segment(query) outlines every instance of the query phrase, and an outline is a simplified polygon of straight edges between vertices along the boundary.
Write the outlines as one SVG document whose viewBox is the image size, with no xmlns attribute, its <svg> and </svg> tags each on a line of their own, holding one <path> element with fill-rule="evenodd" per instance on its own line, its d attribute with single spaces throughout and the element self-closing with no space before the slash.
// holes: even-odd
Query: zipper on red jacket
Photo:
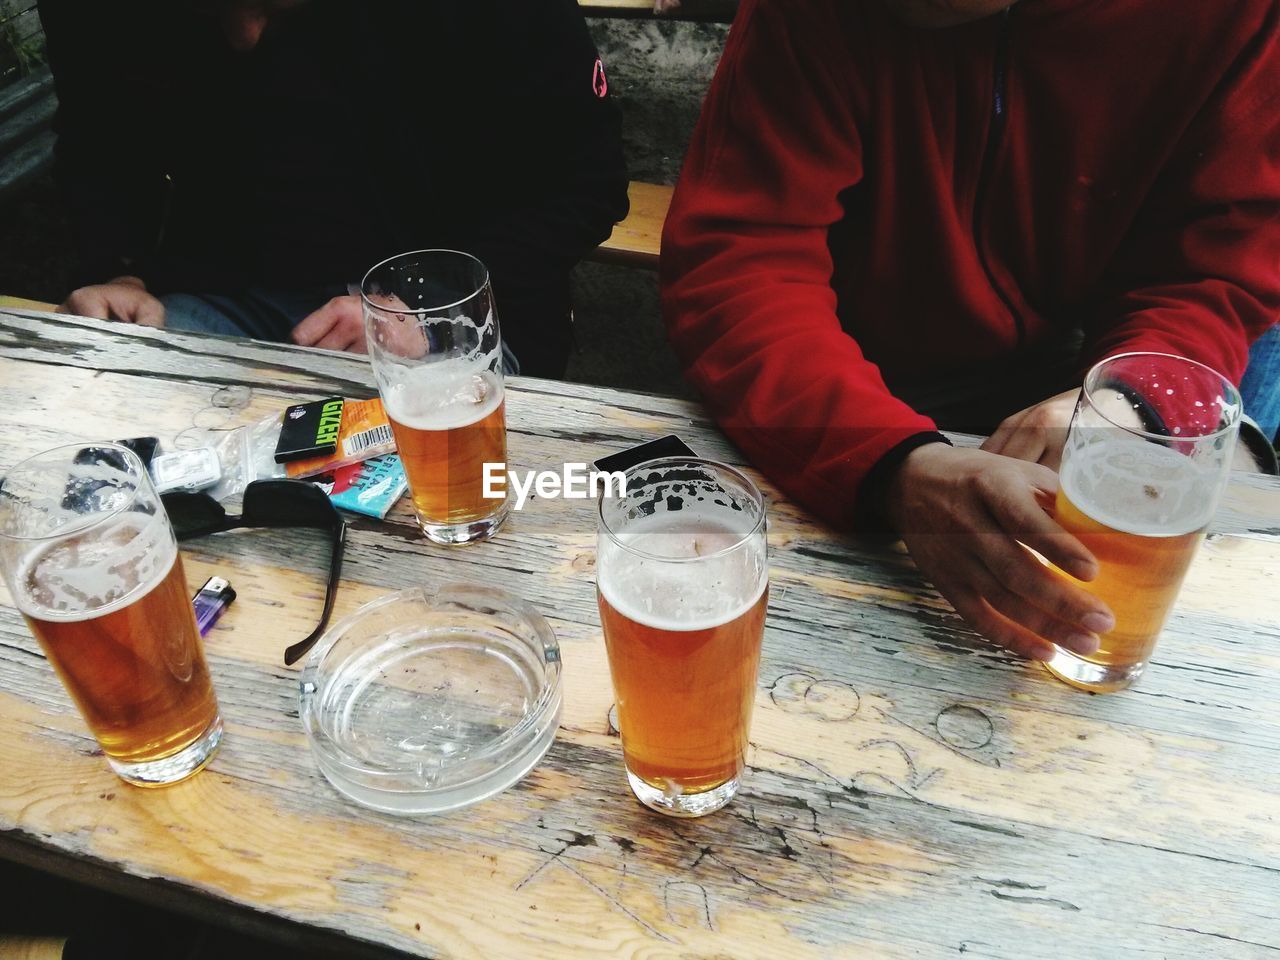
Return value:
<svg viewBox="0 0 1280 960">
<path fill-rule="evenodd" d="M 1011 7 L 1006 7 L 1002 12 L 996 44 L 993 69 L 992 118 L 983 156 L 975 198 L 973 232 L 978 258 L 991 286 L 1012 317 L 1017 335 L 1017 348 L 1022 348 L 1025 338 L 1025 324 L 1011 298 L 1000 285 L 988 261 L 983 241 L 988 213 L 988 198 L 996 155 L 1002 142 L 1007 124 L 1008 105 L 1007 98 Z"/>
</svg>

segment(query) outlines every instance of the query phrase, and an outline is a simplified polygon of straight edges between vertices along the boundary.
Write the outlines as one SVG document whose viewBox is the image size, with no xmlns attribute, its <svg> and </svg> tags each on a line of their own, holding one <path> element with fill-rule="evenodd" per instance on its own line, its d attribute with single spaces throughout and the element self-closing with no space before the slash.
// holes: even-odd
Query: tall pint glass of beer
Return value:
<svg viewBox="0 0 1280 960">
<path fill-rule="evenodd" d="M 1086 377 L 1063 451 L 1055 519 L 1091 551 L 1100 565 L 1096 580 L 1079 585 L 1103 599 L 1115 614 L 1116 627 L 1102 637 L 1098 651 L 1087 658 L 1060 648 L 1047 665 L 1052 672 L 1069 684 L 1096 692 L 1126 688 L 1144 672 L 1180 587 L 1226 484 L 1241 413 L 1240 395 L 1225 377 L 1191 360 L 1165 354 L 1135 353 L 1113 357 L 1095 366 Z"/>
<path fill-rule="evenodd" d="M 674 816 L 700 816 L 722 808 L 736 794 L 744 768 L 768 596 L 768 575 L 764 500 L 749 478 L 731 467 L 695 458 L 669 458 L 643 463 L 626 472 L 626 493 L 600 500 L 597 566 L 598 601 L 615 695 L 628 780 L 636 796 L 649 808 Z"/>
<path fill-rule="evenodd" d="M 126 781 L 143 786 L 161 786 L 184 779 L 205 766 L 221 739 L 223 725 L 203 654 L 176 540 L 144 466 L 129 449 L 109 444 L 59 446 L 18 464 L 0 482 L 0 564 L 14 602 L 80 711 L 114 771 Z"/>
<path fill-rule="evenodd" d="M 373 267 L 362 281 L 362 296 L 369 352 L 378 386 L 406 473 L 417 519 L 426 537 L 437 543 L 456 544 L 485 539 L 494 535 L 507 514 L 506 496 L 485 497 L 484 464 L 497 463 L 505 472 L 506 442 L 501 338 L 486 268 L 477 258 L 457 251 L 427 250 L 396 256 Z"/>
</svg>

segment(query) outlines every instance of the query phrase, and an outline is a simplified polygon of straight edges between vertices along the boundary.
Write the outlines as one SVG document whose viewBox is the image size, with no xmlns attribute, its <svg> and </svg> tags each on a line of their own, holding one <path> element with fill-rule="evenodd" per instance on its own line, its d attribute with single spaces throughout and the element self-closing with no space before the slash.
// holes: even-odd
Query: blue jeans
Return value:
<svg viewBox="0 0 1280 960">
<path fill-rule="evenodd" d="M 1275 324 L 1251 346 L 1248 364 L 1240 387 L 1245 413 L 1254 420 L 1271 443 L 1275 444 L 1280 433 L 1280 324 Z"/>
<path fill-rule="evenodd" d="M 187 331 L 245 337 L 272 342 L 287 342 L 295 325 L 334 297 L 347 294 L 344 286 L 334 286 L 307 292 L 286 292 L 254 287 L 237 295 L 175 293 L 160 297 L 166 311 L 165 324 L 167 328 Z"/>
<path fill-rule="evenodd" d="M 236 295 L 174 293 L 159 298 L 166 309 L 165 324 L 166 328 L 193 332 L 246 337 L 271 342 L 289 342 L 293 327 L 331 299 L 349 293 L 345 285 L 319 288 L 309 292 L 281 291 L 255 287 Z M 518 359 L 504 341 L 502 345 L 504 375 L 518 375 L 521 370 Z"/>
</svg>

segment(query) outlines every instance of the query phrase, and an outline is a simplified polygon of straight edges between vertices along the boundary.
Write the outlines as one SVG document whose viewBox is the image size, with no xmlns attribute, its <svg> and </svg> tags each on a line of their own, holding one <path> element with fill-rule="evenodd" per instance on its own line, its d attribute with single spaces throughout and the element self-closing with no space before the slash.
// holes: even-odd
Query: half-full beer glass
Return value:
<svg viewBox="0 0 1280 960">
<path fill-rule="evenodd" d="M 0 563 L 12 597 L 80 711 L 114 771 L 127 782 L 156 787 L 181 780 L 203 767 L 221 740 L 222 724 L 195 622 L 192 604 L 174 534 L 144 466 L 130 450 L 110 444 L 57 447 L 18 464 L 0 482 Z"/>
<path fill-rule="evenodd" d="M 1215 511 L 1227 478 L 1241 413 L 1240 395 L 1225 377 L 1194 361 L 1165 354 L 1135 353 L 1113 357 L 1095 366 L 1086 377 L 1064 447 L 1056 509 L 1056 521 L 1080 540 L 1099 562 L 1097 579 L 1080 585 L 1106 602 L 1116 617 L 1116 627 L 1102 636 L 1099 650 L 1087 657 L 1059 648 L 1047 667 L 1065 682 L 1094 692 L 1125 688 L 1144 672 L 1191 561 Z"/>
<path fill-rule="evenodd" d="M 362 295 L 368 346 L 379 391 L 395 437 L 419 523 L 425 535 L 434 542 L 457 545 L 493 536 L 507 514 L 506 498 L 485 498 L 484 464 L 497 463 L 505 472 L 506 444 L 501 338 L 486 268 L 477 258 L 457 251 L 427 250 L 396 256 L 373 267 L 363 280 Z"/>
<path fill-rule="evenodd" d="M 764 500 L 749 478 L 729 466 L 694 458 L 669 458 L 646 462 L 626 471 L 626 494 L 600 499 L 597 566 L 598 601 L 612 678 L 628 779 L 636 796 L 649 808 L 674 816 L 700 816 L 724 807 L 737 792 L 744 767 L 768 597 L 768 574 Z"/>
</svg>

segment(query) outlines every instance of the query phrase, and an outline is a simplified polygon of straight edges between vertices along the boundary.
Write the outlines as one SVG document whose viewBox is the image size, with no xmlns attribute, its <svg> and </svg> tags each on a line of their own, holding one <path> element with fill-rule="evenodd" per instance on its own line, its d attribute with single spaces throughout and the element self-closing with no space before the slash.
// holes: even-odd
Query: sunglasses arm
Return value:
<svg viewBox="0 0 1280 960">
<path fill-rule="evenodd" d="M 331 615 L 338 583 L 340 579 L 344 556 L 346 524 L 339 519 L 335 531 L 323 610 L 318 626 L 304 639 L 288 647 L 285 652 L 284 661 L 286 665 L 291 666 L 304 656 L 324 633 Z"/>
</svg>

